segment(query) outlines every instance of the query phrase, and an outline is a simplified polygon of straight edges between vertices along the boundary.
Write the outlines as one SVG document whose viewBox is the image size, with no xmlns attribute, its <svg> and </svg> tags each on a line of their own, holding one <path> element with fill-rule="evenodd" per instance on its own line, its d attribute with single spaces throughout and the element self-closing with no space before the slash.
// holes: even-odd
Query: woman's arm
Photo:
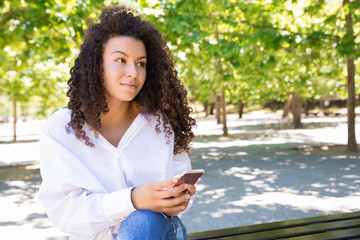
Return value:
<svg viewBox="0 0 360 240">
<path fill-rule="evenodd" d="M 68 233 L 89 238 L 99 233 L 103 230 L 122 221 L 131 213 L 135 210 L 131 201 L 131 188 L 127 188 L 109 193 L 104 189 L 99 181 L 84 164 L 83 162 L 78 159 L 76 154 L 69 149 L 59 138 L 60 131 L 53 130 L 53 128 L 51 133 L 46 126 L 43 130 L 40 141 L 40 168 L 43 181 L 39 191 L 38 198 L 55 227 Z M 87 189 L 96 189 L 91 192 Z"/>
</svg>

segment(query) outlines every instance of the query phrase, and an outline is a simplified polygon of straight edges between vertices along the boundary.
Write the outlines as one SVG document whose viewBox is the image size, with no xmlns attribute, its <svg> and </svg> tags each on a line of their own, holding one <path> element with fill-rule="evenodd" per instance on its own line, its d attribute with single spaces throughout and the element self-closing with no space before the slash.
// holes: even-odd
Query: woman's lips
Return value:
<svg viewBox="0 0 360 240">
<path fill-rule="evenodd" d="M 127 83 L 120 83 L 120 85 L 128 88 L 135 89 L 136 87 L 136 85 L 135 84 Z"/>
</svg>

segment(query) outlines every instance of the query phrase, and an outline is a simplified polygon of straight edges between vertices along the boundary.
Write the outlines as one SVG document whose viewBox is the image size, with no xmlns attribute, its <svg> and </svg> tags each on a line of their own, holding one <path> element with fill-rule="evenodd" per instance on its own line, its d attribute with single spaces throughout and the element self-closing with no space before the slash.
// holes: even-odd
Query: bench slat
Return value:
<svg viewBox="0 0 360 240">
<path fill-rule="evenodd" d="M 360 227 L 360 220 L 354 219 L 356 220 L 348 220 L 340 222 L 322 223 L 317 224 L 298 227 L 280 229 L 276 230 L 258 232 L 238 235 L 234 236 L 221 238 L 222 239 L 237 239 L 256 240 L 260 239 L 265 240 L 269 240 L 285 238 L 290 238 L 299 237 L 306 238 L 311 235 L 322 233 L 330 234 L 333 232 L 347 230 L 345 231 L 349 231 L 349 229 L 358 228 Z"/>
<path fill-rule="evenodd" d="M 319 240 L 323 239 L 330 240 L 334 240 L 353 239 L 359 239 L 360 237 L 360 226 L 359 228 L 355 228 L 342 230 L 330 232 L 321 233 L 312 235 L 306 236 L 306 240 Z M 289 238 L 292 240 L 304 240 L 304 236 L 297 236 L 299 237 Z"/>
<path fill-rule="evenodd" d="M 269 234 L 270 231 L 277 232 L 275 231 L 281 232 L 300 233 L 302 229 L 306 232 L 307 231 L 316 231 L 316 233 L 327 228 L 341 228 L 345 227 L 349 228 L 349 226 L 356 227 L 360 222 L 360 212 L 355 212 L 351 213 L 347 213 L 337 214 L 322 216 L 307 218 L 283 221 L 246 226 L 216 230 L 202 232 L 196 233 L 192 233 L 188 235 L 189 239 L 197 240 L 202 239 L 212 239 L 230 236 L 237 236 L 241 235 L 245 239 L 251 239 L 244 236 L 251 236 L 248 234 L 253 234 L 257 235 L 267 232 L 268 236 L 273 236 Z"/>
</svg>

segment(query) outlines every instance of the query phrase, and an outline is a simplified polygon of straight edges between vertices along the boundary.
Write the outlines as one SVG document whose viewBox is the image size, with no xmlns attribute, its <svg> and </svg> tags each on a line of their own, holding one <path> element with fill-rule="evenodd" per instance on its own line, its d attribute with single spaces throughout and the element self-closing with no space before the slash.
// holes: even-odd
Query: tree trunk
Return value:
<svg viewBox="0 0 360 240">
<path fill-rule="evenodd" d="M 296 128 L 301 128 L 302 125 L 301 120 L 301 107 L 302 99 L 300 95 L 296 93 L 295 94 L 294 92 L 290 94 L 292 94 L 291 107 L 290 107 L 293 117 L 293 121 L 295 129 Z"/>
<path fill-rule="evenodd" d="M 203 105 L 204 107 L 205 117 L 209 116 L 208 115 L 209 109 L 209 100 L 206 100 Z"/>
<path fill-rule="evenodd" d="M 239 100 L 238 103 L 238 110 L 239 118 L 242 118 L 244 106 L 246 104 L 243 104 L 242 100 Z"/>
<path fill-rule="evenodd" d="M 303 103 L 304 101 L 304 111 L 306 116 L 309 116 L 309 105 L 307 99 L 304 99 Z"/>
<path fill-rule="evenodd" d="M 352 58 L 348 58 L 347 61 L 347 88 L 348 92 L 347 107 L 348 129 L 348 135 L 347 150 L 353 152 L 354 152 L 358 151 L 356 138 L 355 131 L 355 116 L 356 118 L 355 111 L 355 83 L 354 79 L 355 75 L 355 70 L 354 59 Z"/>
<path fill-rule="evenodd" d="M 217 124 L 221 124 L 222 123 L 221 118 L 221 97 L 217 95 L 215 90 L 213 90 L 213 94 L 214 94 L 216 100 L 215 103 L 216 114 Z"/>
<path fill-rule="evenodd" d="M 210 102 L 209 106 L 210 104 L 209 108 L 210 106 L 209 115 L 214 115 L 215 102 Z"/>
<path fill-rule="evenodd" d="M 228 132 L 226 116 L 227 112 L 226 114 L 226 103 L 225 88 L 226 90 L 225 86 L 222 87 L 221 100 L 222 113 L 223 129 L 223 134 L 224 136 L 228 136 L 229 135 Z"/>
<path fill-rule="evenodd" d="M 290 95 L 289 99 L 287 99 L 284 105 L 283 110 L 282 118 L 284 118 L 288 117 L 288 116 L 290 109 L 291 102 L 292 98 L 292 95 Z"/>
<path fill-rule="evenodd" d="M 226 88 L 225 85 L 222 85 L 221 94 L 221 101 L 222 115 L 222 119 L 221 119 L 223 126 L 223 134 L 224 136 L 228 136 L 228 132 L 226 116 L 226 99 L 225 92 Z M 218 70 L 220 82 L 221 81 L 223 81 L 223 68 L 221 60 L 219 58 L 218 62 L 219 66 L 219 72 Z M 220 42 L 218 33 L 218 29 L 216 27 L 216 38 L 217 42 Z"/>
<path fill-rule="evenodd" d="M 14 96 L 13 103 L 13 119 L 14 117 L 13 126 L 13 141 L 16 142 L 17 140 L 16 125 L 17 127 L 17 98 L 18 97 Z"/>
<path fill-rule="evenodd" d="M 348 92 L 347 107 L 348 129 L 348 135 L 347 150 L 354 152 L 358 151 L 355 133 L 355 90 L 355 67 L 354 60 L 349 54 L 346 58 L 347 68 L 347 88 Z M 345 17 L 345 21 L 346 35 L 351 36 L 352 42 L 354 45 L 353 27 L 352 16 L 350 11 L 350 7 L 348 6 L 349 10 Z M 347 6 L 350 0 L 343 0 L 343 5 L 346 10 L 346 4 Z"/>
</svg>

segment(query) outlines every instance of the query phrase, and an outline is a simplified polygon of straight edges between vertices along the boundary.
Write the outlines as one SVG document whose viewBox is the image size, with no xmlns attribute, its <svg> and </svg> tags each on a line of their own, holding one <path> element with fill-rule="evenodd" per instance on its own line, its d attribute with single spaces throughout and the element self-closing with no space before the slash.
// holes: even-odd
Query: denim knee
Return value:
<svg viewBox="0 0 360 240">
<path fill-rule="evenodd" d="M 124 221 L 121 227 L 117 240 L 125 239 L 129 240 L 134 239 L 144 239 L 165 240 L 174 239 L 178 240 L 186 239 L 186 232 L 185 228 L 182 224 L 180 219 L 177 217 L 170 218 L 163 214 L 150 211 L 146 210 L 138 210 L 129 215 Z"/>
<path fill-rule="evenodd" d="M 137 225 L 143 227 L 143 230 L 149 230 L 147 231 L 157 230 L 157 228 L 163 226 L 166 222 L 166 220 L 162 214 L 147 210 L 138 210 L 129 215 L 124 222 L 123 225 L 126 224 L 130 223 L 133 225 Z"/>
<path fill-rule="evenodd" d="M 129 215 L 124 221 L 120 229 L 119 235 L 116 239 L 120 240 L 125 239 L 129 240 L 144 239 L 154 240 L 169 239 L 167 235 L 169 231 L 169 224 L 167 224 L 167 220 L 162 214 L 146 210 L 138 210 Z"/>
</svg>

